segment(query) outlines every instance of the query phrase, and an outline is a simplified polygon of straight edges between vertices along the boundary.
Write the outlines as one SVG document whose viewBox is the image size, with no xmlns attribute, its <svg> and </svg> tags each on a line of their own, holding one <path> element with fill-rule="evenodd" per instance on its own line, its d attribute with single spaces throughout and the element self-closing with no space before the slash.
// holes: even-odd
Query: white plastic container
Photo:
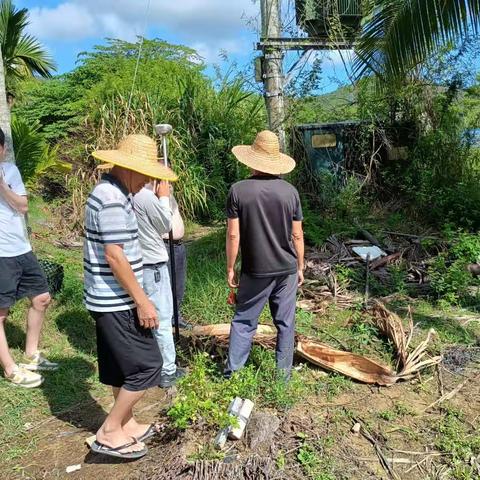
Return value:
<svg viewBox="0 0 480 480">
<path fill-rule="evenodd" d="M 248 399 L 244 399 L 242 406 L 238 415 L 238 427 L 232 428 L 228 435 L 230 439 L 237 440 L 241 439 L 244 433 L 245 429 L 250 417 L 254 407 L 254 403 Z"/>
</svg>

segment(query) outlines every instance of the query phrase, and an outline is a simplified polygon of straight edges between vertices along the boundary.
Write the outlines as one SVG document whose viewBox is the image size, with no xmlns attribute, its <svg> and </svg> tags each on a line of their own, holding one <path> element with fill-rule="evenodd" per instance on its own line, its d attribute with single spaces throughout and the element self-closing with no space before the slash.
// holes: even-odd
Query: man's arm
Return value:
<svg viewBox="0 0 480 480">
<path fill-rule="evenodd" d="M 139 284 L 129 262 L 124 253 L 122 245 L 114 244 L 105 244 L 105 257 L 115 277 L 120 284 L 129 294 L 136 304 L 138 316 L 140 323 L 144 328 L 158 328 L 158 317 L 155 309 L 142 288 Z"/>
<path fill-rule="evenodd" d="M 239 250 L 240 240 L 240 227 L 239 218 L 233 219 L 228 219 L 227 235 L 226 242 L 227 266 L 227 281 L 230 288 L 238 288 L 237 280 L 235 277 L 235 265 Z"/>
<path fill-rule="evenodd" d="M 304 237 L 303 230 L 302 221 L 293 221 L 292 234 L 292 238 L 294 247 L 297 254 L 297 263 L 299 286 L 301 286 L 304 282 Z"/>
<path fill-rule="evenodd" d="M 170 204 L 170 190 L 168 182 L 162 181 L 157 184 L 155 195 L 151 195 L 144 203 L 144 207 L 149 218 L 153 226 L 159 235 L 163 235 L 171 230 L 173 214 Z"/>
<path fill-rule="evenodd" d="M 28 210 L 28 201 L 26 195 L 20 195 L 14 192 L 9 186 L 6 182 L 2 173 L 2 171 L 0 168 L 0 197 L 2 197 L 12 209 L 22 214 L 26 214 Z"/>
</svg>

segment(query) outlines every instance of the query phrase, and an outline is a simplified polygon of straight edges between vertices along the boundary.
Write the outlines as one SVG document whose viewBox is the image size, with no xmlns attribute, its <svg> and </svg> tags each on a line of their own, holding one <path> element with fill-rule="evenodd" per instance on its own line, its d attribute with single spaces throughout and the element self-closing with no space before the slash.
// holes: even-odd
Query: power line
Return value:
<svg viewBox="0 0 480 480">
<path fill-rule="evenodd" d="M 135 87 L 139 68 L 140 60 L 142 52 L 145 36 L 147 28 L 148 16 L 150 8 L 151 0 L 147 0 L 147 4 L 146 9 L 143 29 L 143 33 L 139 40 L 139 45 L 137 58 L 134 73 L 131 90 L 127 106 L 124 129 L 124 136 L 126 136 L 128 125 L 129 115 Z"/>
</svg>

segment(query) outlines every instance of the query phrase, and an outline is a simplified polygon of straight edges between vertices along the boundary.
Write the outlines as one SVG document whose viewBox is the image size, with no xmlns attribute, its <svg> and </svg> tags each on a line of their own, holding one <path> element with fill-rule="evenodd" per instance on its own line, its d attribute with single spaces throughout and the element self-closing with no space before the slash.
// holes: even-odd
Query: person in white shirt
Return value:
<svg viewBox="0 0 480 480">
<path fill-rule="evenodd" d="M 156 187 L 151 183 L 147 185 L 138 193 L 134 197 L 134 207 L 137 219 L 139 240 L 143 255 L 143 286 L 145 292 L 157 310 L 159 325 L 153 332 L 158 344 L 163 359 L 162 372 L 160 379 L 160 388 L 170 388 L 185 375 L 185 370 L 177 367 L 175 347 L 171 325 L 171 321 L 173 313 L 173 298 L 168 263 L 169 255 L 163 241 L 162 236 L 171 230 L 173 214 L 170 199 L 170 191 L 168 182 L 161 181 Z"/>
<path fill-rule="evenodd" d="M 49 288 L 45 275 L 32 250 L 27 233 L 25 218 L 28 208 L 27 193 L 18 169 L 12 162 L 5 162 L 5 133 L 0 129 L 0 362 L 6 378 L 15 385 L 27 388 L 39 387 L 44 379 L 37 371 L 58 369 L 58 365 L 47 360 L 38 349 L 41 331 L 47 308 L 50 302 Z M 25 355 L 22 363 L 17 365 L 10 353 L 4 327 L 10 308 L 21 298 L 29 298 L 31 302 L 27 318 L 27 330 Z"/>
<path fill-rule="evenodd" d="M 176 285 L 177 305 L 179 316 L 179 327 L 185 329 L 191 329 L 191 325 L 184 319 L 181 310 L 186 288 L 187 260 L 186 248 L 184 243 L 182 242 L 185 232 L 185 228 L 183 220 L 179 210 L 179 206 L 171 190 L 170 201 L 173 213 L 172 224 L 172 229 L 175 263 Z M 169 233 L 163 235 L 163 239 L 165 242 L 168 252 L 170 252 L 169 245 Z M 169 261 L 168 269 L 170 270 L 171 266 Z M 172 325 L 174 325 L 174 318 L 172 318 Z"/>
</svg>

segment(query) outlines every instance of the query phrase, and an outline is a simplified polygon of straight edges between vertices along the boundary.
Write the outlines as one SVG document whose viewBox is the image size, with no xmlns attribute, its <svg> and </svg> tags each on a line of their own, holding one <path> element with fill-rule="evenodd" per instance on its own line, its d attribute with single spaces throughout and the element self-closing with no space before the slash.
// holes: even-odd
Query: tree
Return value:
<svg viewBox="0 0 480 480">
<path fill-rule="evenodd" d="M 476 0 L 366 0 L 368 15 L 364 21 L 364 25 L 356 46 L 356 58 L 353 69 L 357 77 L 369 75 L 373 73 L 381 80 L 387 82 L 397 79 L 404 79 L 441 46 L 449 42 L 456 43 L 462 38 L 480 32 L 480 2 Z"/>
<path fill-rule="evenodd" d="M 14 94 L 17 81 L 36 75 L 43 77 L 50 77 L 53 70 L 55 70 L 55 63 L 42 46 L 34 37 L 24 32 L 29 23 L 28 18 L 28 11 L 26 8 L 18 9 L 14 6 L 11 0 L 3 0 L 0 6 L 0 41 L 3 57 L 3 66 L 7 93 Z"/>
<path fill-rule="evenodd" d="M 1 46 L 0 47 L 0 126 L 5 134 L 6 157 L 5 160 L 13 162 L 15 161 L 12 138 L 11 133 L 11 119 L 10 110 L 9 106 L 7 102 L 5 82 L 4 64 L 3 61 Z"/>
</svg>

